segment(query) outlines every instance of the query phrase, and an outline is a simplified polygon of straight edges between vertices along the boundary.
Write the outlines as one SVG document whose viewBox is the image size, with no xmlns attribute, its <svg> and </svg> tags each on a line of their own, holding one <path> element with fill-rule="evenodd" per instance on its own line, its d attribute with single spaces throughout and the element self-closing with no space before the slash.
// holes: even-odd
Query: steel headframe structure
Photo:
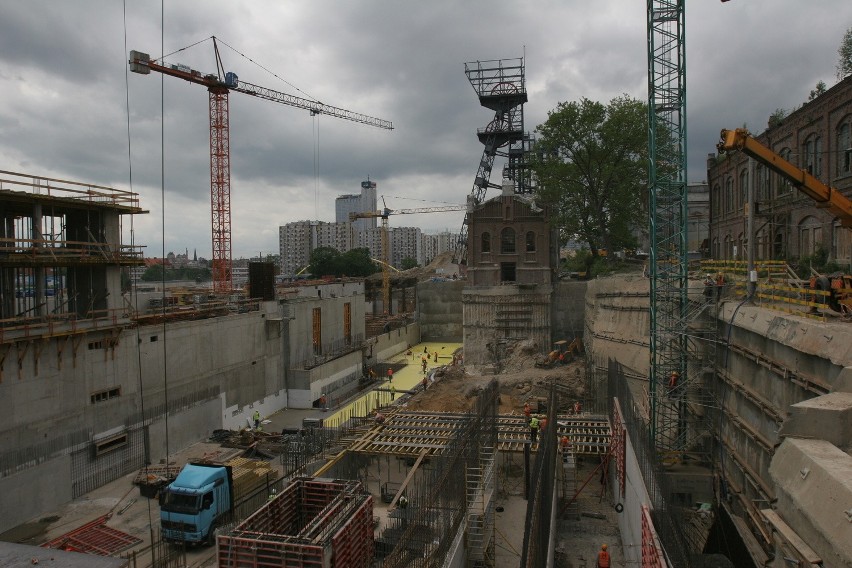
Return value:
<svg viewBox="0 0 852 568">
<path fill-rule="evenodd" d="M 513 182 L 515 193 L 522 194 L 533 193 L 534 187 L 527 157 L 532 144 L 532 137 L 524 131 L 523 105 L 528 100 L 525 85 L 525 62 L 523 58 L 516 58 L 465 63 L 465 72 L 480 101 L 481 106 L 495 111 L 494 118 L 485 128 L 477 129 L 477 135 L 484 148 L 472 189 L 468 197 L 469 210 L 483 202 L 487 188 L 501 189 L 501 185 L 490 182 L 490 178 L 496 156 L 507 158 L 507 163 L 503 170 L 503 178 Z M 461 229 L 455 255 L 460 263 L 465 259 L 468 213 Z"/>
<path fill-rule="evenodd" d="M 663 451 L 683 450 L 686 443 L 685 419 L 686 405 L 685 396 L 672 396 L 667 392 L 669 376 L 677 371 L 681 388 L 692 378 L 687 376 L 685 324 L 687 301 L 687 165 L 686 138 L 686 84 L 684 0 L 647 0 L 649 181 L 649 230 L 651 242 L 649 263 L 650 287 L 650 372 L 649 380 L 650 414 L 649 432 L 651 445 Z"/>
</svg>

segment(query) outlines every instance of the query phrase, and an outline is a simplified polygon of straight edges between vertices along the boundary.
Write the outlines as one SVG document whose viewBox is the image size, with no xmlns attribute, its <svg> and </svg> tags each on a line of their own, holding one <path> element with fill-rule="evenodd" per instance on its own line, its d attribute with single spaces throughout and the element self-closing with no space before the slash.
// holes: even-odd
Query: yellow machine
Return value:
<svg viewBox="0 0 852 568">
<path fill-rule="evenodd" d="M 747 129 L 739 128 L 734 130 L 722 129 L 720 135 L 721 139 L 717 146 L 719 153 L 740 151 L 782 176 L 800 191 L 809 197 L 839 220 L 842 226 L 852 229 L 852 201 L 837 189 L 825 184 L 805 170 L 799 168 L 753 138 Z M 828 303 L 832 309 L 847 314 L 852 313 L 852 276 L 844 274 L 833 274 L 811 278 L 811 288 L 829 292 Z"/>
</svg>

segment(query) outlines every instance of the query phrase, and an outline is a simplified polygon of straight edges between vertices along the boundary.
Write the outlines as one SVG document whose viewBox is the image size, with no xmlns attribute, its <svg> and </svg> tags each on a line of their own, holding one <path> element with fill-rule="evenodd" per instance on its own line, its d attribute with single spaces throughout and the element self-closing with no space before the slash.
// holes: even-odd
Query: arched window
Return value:
<svg viewBox="0 0 852 568">
<path fill-rule="evenodd" d="M 509 227 L 505 227 L 501 232 L 501 253 L 505 254 L 508 253 L 516 253 L 515 236 L 515 230 Z"/>
<path fill-rule="evenodd" d="M 532 230 L 526 233 L 526 252 L 534 252 L 536 249 L 536 241 L 535 234 Z"/>
<path fill-rule="evenodd" d="M 721 188 L 719 184 L 716 184 L 713 189 L 712 213 L 716 216 L 720 215 L 722 212 L 721 205 Z"/>
<path fill-rule="evenodd" d="M 481 236 L 481 253 L 491 253 L 491 241 L 489 232 L 484 232 Z"/>
<path fill-rule="evenodd" d="M 739 181 L 738 204 L 738 208 L 740 209 L 744 208 L 744 204 L 748 201 L 748 195 L 750 190 L 749 185 L 749 181 L 748 170 L 744 169 L 740 174 Z"/>
<path fill-rule="evenodd" d="M 816 135 L 811 135 L 806 140 L 803 146 L 804 165 L 804 169 L 816 177 L 820 177 L 822 173 L 822 167 L 821 138 Z"/>
<path fill-rule="evenodd" d="M 770 170 L 761 164 L 757 164 L 755 172 L 755 182 L 756 184 L 755 197 L 757 201 L 764 201 L 770 199 Z"/>
<path fill-rule="evenodd" d="M 798 225 L 798 231 L 799 249 L 798 253 L 799 257 L 812 255 L 821 243 L 821 227 L 819 222 L 814 216 L 806 216 Z"/>
<path fill-rule="evenodd" d="M 837 163 L 837 176 L 843 176 L 852 174 L 852 117 L 847 117 L 837 130 L 837 150 L 838 154 Z"/>
<path fill-rule="evenodd" d="M 778 181 L 776 195 L 783 195 L 791 192 L 792 188 L 790 182 L 779 174 L 775 174 L 775 176 Z M 792 163 L 791 157 L 792 153 L 790 148 L 784 147 L 778 153 L 783 159 Z"/>
<path fill-rule="evenodd" d="M 730 213 L 733 209 L 734 204 L 733 185 L 733 181 L 731 177 L 728 177 L 726 181 L 725 190 L 725 211 Z"/>
<path fill-rule="evenodd" d="M 784 232 L 779 230 L 776 234 L 773 245 L 773 256 L 775 260 L 782 259 L 786 257 Z"/>
</svg>

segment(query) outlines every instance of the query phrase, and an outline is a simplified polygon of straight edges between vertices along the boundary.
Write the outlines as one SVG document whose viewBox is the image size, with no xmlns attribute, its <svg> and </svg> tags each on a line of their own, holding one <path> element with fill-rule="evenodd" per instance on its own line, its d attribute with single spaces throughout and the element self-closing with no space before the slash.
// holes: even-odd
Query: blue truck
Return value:
<svg viewBox="0 0 852 568">
<path fill-rule="evenodd" d="M 231 466 L 192 463 L 184 467 L 173 482 L 160 491 L 159 499 L 162 535 L 167 542 L 182 542 L 190 544 L 215 544 L 218 527 L 231 516 L 234 504 L 234 486 Z"/>
</svg>

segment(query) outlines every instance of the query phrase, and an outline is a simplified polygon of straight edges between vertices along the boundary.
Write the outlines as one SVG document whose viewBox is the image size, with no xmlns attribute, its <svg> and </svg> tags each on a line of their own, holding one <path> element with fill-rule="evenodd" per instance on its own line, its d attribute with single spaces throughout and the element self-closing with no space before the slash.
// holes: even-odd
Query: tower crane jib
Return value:
<svg viewBox="0 0 852 568">
<path fill-rule="evenodd" d="M 207 87 L 209 94 L 211 195 L 213 292 L 228 293 L 233 289 L 232 273 L 229 124 L 228 95 L 234 91 L 309 111 L 314 115 L 321 114 L 379 128 L 393 130 L 391 122 L 256 85 L 240 81 L 236 73 L 224 71 L 215 37 L 213 43 L 217 66 L 217 73 L 204 73 L 181 64 L 167 64 L 162 60 L 151 59 L 149 54 L 134 50 L 130 52 L 129 63 L 131 72 L 148 75 L 153 71 Z"/>
</svg>

